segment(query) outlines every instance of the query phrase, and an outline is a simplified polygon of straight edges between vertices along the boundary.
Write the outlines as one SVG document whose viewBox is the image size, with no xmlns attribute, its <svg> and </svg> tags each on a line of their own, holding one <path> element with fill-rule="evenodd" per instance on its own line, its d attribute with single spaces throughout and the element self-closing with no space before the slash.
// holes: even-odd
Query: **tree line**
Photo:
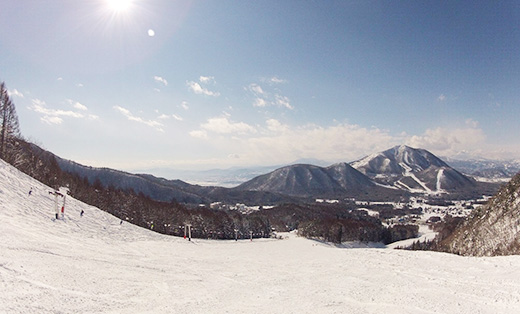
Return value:
<svg viewBox="0 0 520 314">
<path fill-rule="evenodd" d="M 15 106 L 9 95 L 5 82 L 1 82 L 0 85 L 0 158 L 5 160 L 13 157 L 9 156 L 8 152 L 12 151 L 17 139 L 21 137 L 19 128 L 19 124 L 18 117 L 16 111 Z"/>
</svg>

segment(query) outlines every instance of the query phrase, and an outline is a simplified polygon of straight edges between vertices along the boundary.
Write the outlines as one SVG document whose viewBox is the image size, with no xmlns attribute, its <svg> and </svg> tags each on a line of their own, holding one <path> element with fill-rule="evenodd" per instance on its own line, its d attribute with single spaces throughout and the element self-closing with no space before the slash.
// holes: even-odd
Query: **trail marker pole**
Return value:
<svg viewBox="0 0 520 314">
<path fill-rule="evenodd" d="M 253 232 L 251 229 L 250 234 L 250 240 L 252 243 L 253 237 Z"/>
<path fill-rule="evenodd" d="M 188 238 L 190 242 L 191 240 L 191 226 L 193 225 L 189 224 L 185 224 L 184 233 L 184 239 L 186 239 L 186 234 L 188 230 Z"/>
</svg>

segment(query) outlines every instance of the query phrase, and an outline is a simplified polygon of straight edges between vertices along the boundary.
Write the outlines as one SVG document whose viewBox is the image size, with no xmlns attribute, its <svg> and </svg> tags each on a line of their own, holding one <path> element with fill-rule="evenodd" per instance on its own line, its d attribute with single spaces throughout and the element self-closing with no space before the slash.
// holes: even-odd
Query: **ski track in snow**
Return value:
<svg viewBox="0 0 520 314">
<path fill-rule="evenodd" d="M 160 235 L 127 223 L 119 224 L 120 220 L 95 208 L 68 197 L 64 220 L 53 221 L 55 200 L 48 193 L 51 189 L 22 174 L 0 160 L 0 313 L 284 313 L 516 313 L 520 313 L 520 256 L 485 258 L 464 257 L 434 252 L 415 252 L 385 249 L 343 249 L 288 234 L 286 240 L 224 241 L 196 240 L 189 242 L 181 238 Z M 32 196 L 27 194 L 32 186 Z M 86 214 L 80 218 L 80 210 Z"/>
<path fill-rule="evenodd" d="M 432 192 L 431 189 L 426 186 L 422 181 L 418 179 L 412 171 L 412 168 L 406 164 L 404 163 L 399 163 L 399 164 L 404 170 L 404 171 L 403 175 L 409 177 L 410 177 L 415 181 L 423 188 L 426 193 L 430 193 Z"/>
<path fill-rule="evenodd" d="M 437 174 L 437 178 L 436 187 L 437 193 L 443 192 L 442 188 L 441 187 L 441 180 L 444 174 L 444 169 L 441 168 L 438 172 Z"/>
</svg>

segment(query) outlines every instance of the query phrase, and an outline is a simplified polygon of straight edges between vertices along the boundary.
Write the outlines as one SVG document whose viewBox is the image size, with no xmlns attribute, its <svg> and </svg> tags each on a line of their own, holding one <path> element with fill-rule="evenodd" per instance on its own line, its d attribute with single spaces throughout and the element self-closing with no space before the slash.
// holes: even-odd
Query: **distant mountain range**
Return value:
<svg viewBox="0 0 520 314">
<path fill-rule="evenodd" d="M 308 164 L 297 164 L 278 168 L 265 174 L 259 175 L 233 188 L 190 184 L 180 180 L 169 180 L 146 174 L 132 174 L 105 168 L 96 168 L 88 167 L 56 157 L 60 168 L 65 171 L 78 174 L 91 182 L 123 189 L 132 189 L 137 193 L 142 193 L 154 199 L 162 201 L 175 201 L 195 204 L 215 202 L 257 204 L 264 204 L 286 202 L 296 202 L 302 199 L 325 198 L 352 198 L 368 200 L 383 200 L 398 199 L 416 193 L 431 195 L 477 195 L 494 193 L 498 185 L 480 183 L 452 168 L 442 160 L 425 150 L 412 148 L 407 146 L 397 146 L 383 152 L 371 155 L 351 163 L 340 163 L 325 167 Z"/>
<path fill-rule="evenodd" d="M 493 160 L 479 159 L 459 160 L 446 157 L 445 160 L 454 168 L 467 175 L 471 176 L 480 181 L 508 181 L 520 171 L 520 160 Z"/>
</svg>

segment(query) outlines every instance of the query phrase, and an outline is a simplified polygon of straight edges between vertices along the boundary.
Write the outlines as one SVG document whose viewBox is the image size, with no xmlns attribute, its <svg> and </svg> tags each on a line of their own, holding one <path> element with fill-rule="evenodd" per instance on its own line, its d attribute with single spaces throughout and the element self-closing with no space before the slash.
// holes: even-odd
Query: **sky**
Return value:
<svg viewBox="0 0 520 314">
<path fill-rule="evenodd" d="M 282 1 L 70 0 L 9 0 L 3 2 L 0 14 L 0 80 L 5 82 L 18 113 L 22 135 L 61 157 L 87 165 L 130 171 L 157 169 L 204 169 L 288 164 L 300 160 L 314 159 L 329 162 L 349 162 L 400 144 L 426 149 L 439 156 L 461 158 L 520 158 L 520 3 L 516 1 Z"/>
</svg>

